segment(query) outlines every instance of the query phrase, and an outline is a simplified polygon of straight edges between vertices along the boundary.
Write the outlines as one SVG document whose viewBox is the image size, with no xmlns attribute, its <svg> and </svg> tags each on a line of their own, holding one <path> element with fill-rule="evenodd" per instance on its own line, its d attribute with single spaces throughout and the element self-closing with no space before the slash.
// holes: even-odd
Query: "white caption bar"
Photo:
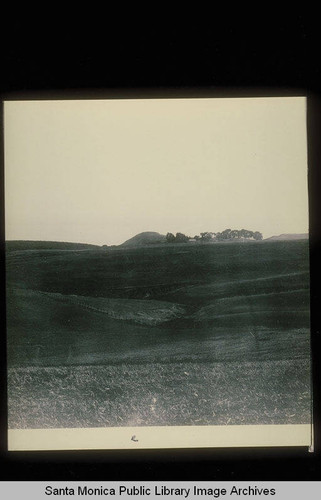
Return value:
<svg viewBox="0 0 321 500">
<path fill-rule="evenodd" d="M 185 481 L 181 482 L 168 482 L 164 481 L 154 482 L 75 482 L 34 482 L 0 482 L 0 498 L 19 500 L 26 500 L 30 498 L 34 500 L 41 500 L 51 498 L 74 498 L 91 499 L 95 498 L 128 499 L 185 499 L 229 499 L 272 498 L 276 500 L 281 500 L 309 498 L 309 500 L 319 500 L 321 496 L 321 481 L 297 482 L 253 482 L 249 481 L 223 482 L 208 481 L 202 482 Z"/>
</svg>

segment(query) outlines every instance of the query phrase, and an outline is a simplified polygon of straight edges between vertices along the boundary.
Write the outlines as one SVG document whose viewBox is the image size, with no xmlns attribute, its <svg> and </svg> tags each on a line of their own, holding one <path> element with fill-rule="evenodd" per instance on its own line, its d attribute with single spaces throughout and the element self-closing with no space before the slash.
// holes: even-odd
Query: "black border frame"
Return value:
<svg viewBox="0 0 321 500">
<path fill-rule="evenodd" d="M 63 52 L 70 27 L 67 22 L 63 21 L 61 45 L 57 44 L 57 36 L 48 44 L 53 28 L 46 34 L 47 24 L 40 25 L 40 34 L 45 40 L 42 50 L 34 52 L 39 46 L 39 32 L 31 33 L 33 29 L 21 16 L 10 20 L 11 40 L 5 55 L 0 90 L 1 100 L 24 99 L 190 97 L 244 97 L 308 95 L 308 139 L 311 288 L 311 313 L 315 449 L 314 453 L 309 453 L 307 448 L 257 448 L 115 451 L 7 452 L 6 433 L 7 426 L 5 333 L 0 338 L 1 435 L 0 440 L 0 480 L 64 480 L 179 480 L 248 481 L 269 480 L 276 481 L 321 480 L 320 397 L 320 371 L 318 356 L 320 345 L 320 287 L 317 274 L 321 243 L 320 207 L 321 109 L 321 78 L 318 62 L 318 38 L 315 27 L 302 15 L 294 15 L 286 20 L 286 30 L 282 24 L 270 26 L 260 34 L 262 24 L 254 22 L 254 30 L 245 36 L 246 26 L 238 22 L 216 30 L 191 27 L 193 32 L 176 33 L 176 25 L 164 34 L 163 30 L 152 33 L 153 26 L 129 42 L 131 31 L 115 53 L 105 56 L 103 44 L 91 52 L 87 43 L 83 43 L 70 62 L 70 52 Z M 2 167 L 1 174 L 1 261 L 0 278 L 2 327 L 5 327 L 4 198 Z M 3 168 L 4 159 L 3 143 L 1 140 L 1 161 Z M 107 46 L 112 34 L 105 41 Z M 3 134 L 3 120 L 0 128 Z M 200 35 L 200 41 L 194 41 Z"/>
</svg>

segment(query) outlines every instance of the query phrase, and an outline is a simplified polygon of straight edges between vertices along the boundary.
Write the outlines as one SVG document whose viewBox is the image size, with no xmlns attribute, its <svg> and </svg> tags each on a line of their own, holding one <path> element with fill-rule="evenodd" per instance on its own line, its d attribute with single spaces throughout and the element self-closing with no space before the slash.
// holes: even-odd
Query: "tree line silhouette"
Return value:
<svg viewBox="0 0 321 500">
<path fill-rule="evenodd" d="M 221 232 L 202 232 L 198 235 L 191 237 L 179 232 L 175 234 L 168 232 L 166 235 L 166 241 L 169 243 L 186 243 L 192 240 L 203 242 L 218 241 L 223 241 L 252 240 L 259 241 L 263 239 L 263 236 L 261 232 L 257 231 L 254 232 L 246 229 L 239 230 L 235 229 L 232 230 L 228 228 Z"/>
</svg>

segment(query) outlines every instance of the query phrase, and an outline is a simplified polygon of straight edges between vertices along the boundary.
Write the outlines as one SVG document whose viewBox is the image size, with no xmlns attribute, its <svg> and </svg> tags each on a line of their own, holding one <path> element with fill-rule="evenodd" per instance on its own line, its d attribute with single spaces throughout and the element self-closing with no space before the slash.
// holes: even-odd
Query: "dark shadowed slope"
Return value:
<svg viewBox="0 0 321 500">
<path fill-rule="evenodd" d="M 150 232 L 146 231 L 148 232 L 143 232 L 136 235 L 123 243 L 120 246 L 132 247 L 143 246 L 165 242 L 166 237 L 157 232 Z"/>
</svg>

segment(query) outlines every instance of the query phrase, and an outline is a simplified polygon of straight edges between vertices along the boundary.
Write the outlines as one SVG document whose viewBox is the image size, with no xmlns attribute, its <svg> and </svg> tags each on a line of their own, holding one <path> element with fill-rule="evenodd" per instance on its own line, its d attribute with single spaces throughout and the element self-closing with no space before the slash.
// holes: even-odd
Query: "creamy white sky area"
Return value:
<svg viewBox="0 0 321 500">
<path fill-rule="evenodd" d="M 269 98 L 232 98 L 100 100 L 26 101 L 5 102 L 5 163 L 6 239 L 50 240 L 104 244 L 119 244 L 141 231 L 180 232 L 193 236 L 204 231 L 220 231 L 226 228 L 259 230 L 265 238 L 275 234 L 308 232 L 306 101 L 304 97 L 273 97 Z"/>
</svg>

